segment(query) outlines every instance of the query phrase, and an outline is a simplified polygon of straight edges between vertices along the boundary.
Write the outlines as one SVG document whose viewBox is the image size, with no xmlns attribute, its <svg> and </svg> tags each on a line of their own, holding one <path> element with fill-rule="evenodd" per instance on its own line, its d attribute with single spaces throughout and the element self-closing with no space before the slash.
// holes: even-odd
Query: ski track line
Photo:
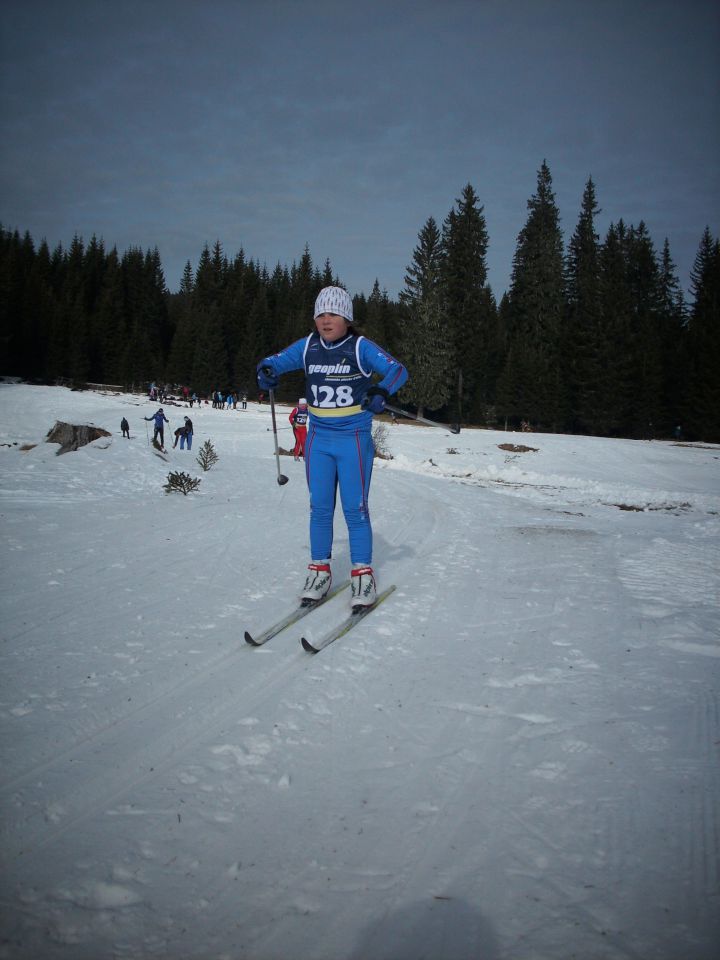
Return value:
<svg viewBox="0 0 720 960">
<path fill-rule="evenodd" d="M 215 689 L 219 676 L 225 676 L 230 665 L 251 652 L 239 647 L 222 656 L 205 668 L 127 714 L 112 721 L 90 735 L 4 784 L 0 792 L 7 810 L 0 836 L 5 837 L 2 858 L 9 863 L 16 857 L 38 853 L 78 822 L 145 782 L 158 776 L 176 760 L 178 755 L 224 725 L 232 715 L 241 716 L 255 712 L 284 685 L 311 668 L 311 663 L 295 657 L 287 661 L 264 681 L 261 689 L 257 689 L 257 676 L 248 676 L 242 688 L 218 700 Z M 426 528 L 421 543 L 431 540 L 439 522 L 439 510 L 435 498 L 426 498 L 430 504 L 431 526 Z M 108 746 L 117 763 L 110 775 L 105 768 L 95 775 L 96 759 Z M 42 801 L 19 796 L 38 777 L 43 781 Z M 16 818 L 11 815 L 12 804 L 33 805 L 30 814 Z M 67 785 L 66 764 L 75 764 L 78 775 L 73 778 L 70 794 L 62 784 Z M 398 538 L 415 525 L 420 511 L 416 509 L 397 534 Z M 188 703 L 204 704 L 204 715 L 188 714 Z M 54 795 L 52 789 L 53 771 L 61 784 Z M 162 730 L 159 736 L 147 733 L 158 728 Z M 125 741 L 118 749 L 118 737 Z M 211 688 L 204 695 L 203 687 Z"/>
<path fill-rule="evenodd" d="M 383 926 L 390 920 L 392 930 L 392 918 L 409 902 L 415 902 L 419 897 L 455 895 L 452 891 L 452 879 L 448 880 L 455 835 L 461 835 L 468 814 L 467 797 L 476 794 L 473 785 L 482 775 L 480 764 L 469 763 L 449 768 L 449 775 L 455 782 L 443 795 L 443 801 L 432 813 L 419 818 L 407 856 L 403 861 L 401 871 L 393 873 L 393 883 L 386 893 L 384 908 L 374 920 L 373 944 L 381 944 Z M 448 721 L 440 730 L 436 743 L 441 743 L 447 739 L 446 731 L 454 729 L 454 721 Z M 347 908 L 347 918 L 339 923 L 339 930 L 352 919 L 352 907 Z M 446 757 L 451 760 L 463 751 L 455 749 Z M 431 875 L 437 878 L 428 890 L 428 879 Z M 425 775 L 422 771 L 417 778 L 421 783 Z M 409 790 L 407 795 L 415 795 L 415 791 Z"/>
<path fill-rule="evenodd" d="M 720 723 L 718 695 L 713 691 L 707 691 L 696 706 L 696 719 L 694 735 L 701 746 L 714 787 L 711 791 L 704 791 L 697 801 L 698 810 L 695 820 L 699 828 L 690 832 L 690 847 L 688 859 L 689 872 L 696 880 L 696 886 L 708 890 L 720 891 L 720 864 L 718 860 L 720 849 L 720 810 L 717 803 L 717 798 L 720 791 L 720 771 L 718 767 L 716 753 L 719 744 Z"/>
<path fill-rule="evenodd" d="M 64 589 L 70 584 L 73 588 L 73 599 L 66 601 L 62 592 L 54 601 L 52 611 L 45 615 L 45 624 L 56 624 L 78 616 L 75 583 L 82 583 L 86 570 L 92 570 L 96 575 L 104 571 L 113 576 L 112 587 L 114 594 L 120 595 L 129 585 L 134 593 L 139 590 L 137 576 L 134 572 L 124 573 L 111 559 L 98 564 L 98 559 L 103 557 L 103 546 L 101 541 L 90 541 L 86 539 L 77 545 L 63 544 L 62 552 L 52 552 L 42 558 L 49 568 L 46 576 L 60 578 Z M 30 595 L 12 592 L 12 608 L 19 608 L 17 613 L 4 616 L 6 640 L 17 641 L 37 630 L 37 623 L 25 624 L 27 618 L 25 597 Z M 136 567 L 150 569 L 157 556 L 158 544 L 164 541 L 166 533 L 176 534 L 173 520 L 158 527 L 149 547 L 135 549 Z M 148 596 L 133 600 L 137 614 L 150 610 L 162 609 L 164 601 L 157 601 L 148 590 Z M 93 623 L 99 625 L 112 622 L 118 617 L 114 607 L 108 608 L 93 609 Z M 229 533 L 222 550 L 228 551 Z M 214 573 L 223 566 L 219 561 L 214 568 Z M 184 531 L 189 538 L 192 534 L 192 527 Z M 63 572 L 56 573 L 60 566 Z M 205 522 L 204 518 L 195 523 Z"/>
<path fill-rule="evenodd" d="M 236 648 L 222 652 L 210 662 L 205 664 L 197 671 L 167 688 L 145 702 L 134 707 L 122 715 L 110 720 L 50 757 L 39 761 L 29 769 L 10 780 L 5 780 L 0 788 L 0 797 L 11 791 L 19 788 L 28 781 L 42 775 L 47 769 L 70 758 L 79 750 L 111 731 L 121 729 L 123 725 L 134 722 L 142 715 L 170 698 L 178 698 L 194 687 L 207 682 L 217 673 L 227 666 L 235 659 L 244 654 L 244 649 L 241 645 L 241 631 L 238 626 L 238 643 Z M 158 601 L 152 600 L 141 609 L 154 608 L 158 606 Z"/>
<path fill-rule="evenodd" d="M 523 868 L 516 872 L 535 881 L 540 878 L 534 848 L 530 847 L 527 838 L 533 838 L 541 849 L 550 851 L 558 860 L 558 868 L 551 870 L 546 867 L 542 872 L 542 884 L 558 893 L 558 903 L 565 903 L 567 911 L 580 911 L 586 915 L 594 932 L 605 937 L 608 933 L 609 922 L 607 917 L 603 918 L 597 916 L 578 898 L 583 889 L 571 881 L 576 876 L 573 870 L 571 880 L 563 879 L 561 860 L 568 853 L 565 839 L 552 840 L 546 831 L 536 826 L 528 815 L 510 811 L 508 816 L 520 829 L 523 840 L 518 844 L 518 835 L 512 837 L 511 855 Z M 613 853 L 604 869 L 610 888 L 622 883 L 623 864 L 621 855 L 624 851 L 628 831 L 620 828 L 616 819 L 601 816 L 597 823 L 603 825 L 599 831 L 605 844 Z M 625 944 L 616 944 L 617 956 L 643 959 Z M 634 810 L 628 813 L 628 822 L 635 823 Z"/>
<path fill-rule="evenodd" d="M 368 878 L 373 877 L 375 891 L 380 884 L 383 894 L 381 907 L 373 920 L 375 945 L 378 930 L 410 899 L 414 900 L 419 889 L 427 896 L 426 876 L 433 871 L 438 878 L 432 892 L 439 896 L 447 892 L 443 874 L 446 869 L 454 835 L 463 828 L 468 784 L 482 775 L 480 765 L 460 763 L 462 749 L 447 750 L 446 744 L 457 724 L 453 718 L 444 722 L 432 727 L 433 737 L 423 742 L 424 751 L 443 763 L 449 763 L 453 786 L 443 794 L 443 804 L 424 803 L 426 768 L 416 758 L 402 766 L 415 772 L 413 777 L 402 778 L 395 788 L 406 797 L 419 798 L 423 812 L 411 820 L 412 830 L 403 825 L 402 830 L 408 836 L 402 847 L 407 851 L 400 863 L 388 860 L 387 845 L 382 836 L 368 848 L 366 831 L 355 843 L 363 845 L 362 858 L 347 854 L 350 864 L 362 861 L 366 866 L 359 873 L 353 866 L 333 868 L 334 879 L 331 891 L 318 886 L 318 871 L 303 865 L 292 876 L 284 875 L 281 889 L 291 898 L 294 891 L 303 890 L 307 901 L 312 904 L 322 901 L 325 905 L 327 918 L 314 943 L 313 957 L 333 957 L 348 931 L 353 929 L 358 913 L 352 894 L 363 895 L 368 889 Z M 278 931 L 270 930 L 256 946 L 259 956 L 277 956 L 271 948 Z M 277 889 L 262 896 L 260 902 L 270 911 L 277 900 Z M 348 958 L 360 958 L 354 949 L 347 954 Z M 279 936 L 290 935 L 289 931 L 281 929 Z"/>
<path fill-rule="evenodd" d="M 441 511 L 438 502 L 438 495 L 432 490 L 422 490 L 422 502 L 420 502 L 418 486 L 414 479 L 409 479 L 402 475 L 398 475 L 394 478 L 397 485 L 404 489 L 404 496 L 398 494 L 397 489 L 393 489 L 393 495 L 399 503 L 394 507 L 393 516 L 398 516 L 400 502 L 405 506 L 412 505 L 409 515 L 403 515 L 403 521 L 396 530 L 387 537 L 389 543 L 395 545 L 408 543 L 408 533 L 419 532 L 420 538 L 415 547 L 416 553 L 423 546 L 430 541 L 437 544 L 436 534 L 441 518 Z M 420 517 L 423 523 L 417 522 Z M 428 526 L 428 516 L 431 520 Z"/>
<path fill-rule="evenodd" d="M 362 859 L 373 874 L 384 878 L 382 906 L 374 923 L 376 931 L 395 916 L 407 902 L 428 895 L 427 877 L 435 877 L 431 892 L 438 897 L 447 893 L 454 875 L 448 853 L 453 847 L 453 838 L 461 834 L 468 815 L 466 797 L 478 794 L 477 783 L 485 774 L 482 760 L 475 758 L 469 761 L 463 748 L 453 744 L 453 734 L 457 729 L 457 720 L 449 710 L 442 722 L 427 727 L 419 737 L 416 730 L 409 738 L 418 752 L 402 764 L 407 774 L 393 787 L 407 799 L 413 798 L 422 810 L 403 829 L 407 834 L 400 870 L 397 863 L 387 864 L 387 850 L 381 841 L 371 848 L 363 851 Z M 315 944 L 319 956 L 332 956 L 333 947 L 342 939 L 342 932 L 352 926 L 356 910 L 350 902 L 345 905 L 334 899 L 332 919 L 328 920 L 327 931 Z M 420 759 L 429 757 L 446 772 L 441 803 L 435 793 L 428 797 L 426 784 L 427 766 Z M 367 878 L 349 875 L 343 881 L 345 891 L 363 890 Z M 406 736 L 404 724 L 392 719 L 400 740 Z M 483 601 L 478 596 L 469 600 L 472 608 Z M 435 597 L 428 597 L 428 608 L 433 609 Z M 416 599 L 413 609 L 416 616 L 421 606 Z M 288 881 L 288 889 L 296 889 L 295 879 Z M 380 943 L 375 932 L 372 943 Z M 321 895 L 312 890 L 309 896 Z"/>
<path fill-rule="evenodd" d="M 555 874 L 546 871 L 543 876 L 543 885 L 556 893 L 558 897 L 558 902 L 565 904 L 565 919 L 576 914 L 584 917 L 583 945 L 584 949 L 590 949 L 587 936 L 588 927 L 596 935 L 597 941 L 602 943 L 602 952 L 594 951 L 592 955 L 609 960 L 647 960 L 650 955 L 655 956 L 657 946 L 655 942 L 648 944 L 647 948 L 633 946 L 629 943 L 627 934 L 623 931 L 615 932 L 611 929 L 612 923 L 607 916 L 601 916 L 602 907 L 579 901 L 577 887 L 569 882 L 565 882 Z M 521 817 L 515 817 L 519 825 L 531 832 L 527 823 Z M 545 917 L 542 922 L 543 927 L 549 922 Z M 653 954 L 648 954 L 647 949 L 653 950 Z"/>
<path fill-rule="evenodd" d="M 5 870 L 16 858 L 36 855 L 80 821 L 91 816 L 141 784 L 157 777 L 180 760 L 185 752 L 234 719 L 254 712 L 291 681 L 311 669 L 313 660 L 300 653 L 287 660 L 258 686 L 258 675 L 248 675 L 242 689 L 217 697 L 217 674 L 225 675 L 219 663 L 209 676 L 190 678 L 167 693 L 58 756 L 41 764 L 3 788 L 3 796 L 13 792 L 12 803 L 34 804 L 30 815 L 13 819 L 6 800 L 3 829 L 2 860 Z M 20 782 L 25 783 L 40 776 L 43 784 L 42 806 L 32 797 L 28 800 L 17 796 Z M 110 746 L 114 764 L 111 772 L 105 767 L 97 769 L 96 760 L 106 747 Z M 202 712 L 179 720 L 175 708 L 188 712 L 188 698 L 202 705 Z M 72 780 L 72 793 L 62 792 L 68 781 L 65 765 L 69 763 L 77 764 L 78 775 Z M 225 658 L 225 662 L 252 655 L 252 651 L 241 648 Z M 56 793 L 52 794 L 52 775 L 55 771 L 61 784 Z M 118 746 L 117 734 L 122 729 L 125 742 Z M 159 726 L 163 732 L 156 737 L 150 732 Z M 89 771 L 90 775 L 82 779 L 81 771 Z M 186 698 L 187 690 L 192 690 L 192 697 Z M 211 688 L 203 692 L 202 683 Z"/>
<path fill-rule="evenodd" d="M 21 629 L 7 630 L 5 638 L 6 642 L 18 641 L 41 630 L 46 631 L 49 625 L 62 625 L 64 621 L 70 621 L 78 616 L 77 602 L 73 601 L 64 607 L 57 606 L 52 614 L 46 614 L 41 629 L 36 622 Z M 133 612 L 135 616 L 141 615 L 145 616 L 148 611 L 163 611 L 165 601 L 156 599 L 149 592 L 147 597 L 133 600 Z M 104 611 L 93 611 L 93 625 L 95 630 L 99 632 L 104 624 L 113 624 L 117 621 L 118 613 L 117 608 L 113 607 Z M 8 628 L 21 621 L 21 618 L 28 616 L 23 609 L 13 619 L 5 618 L 4 623 Z"/>
</svg>

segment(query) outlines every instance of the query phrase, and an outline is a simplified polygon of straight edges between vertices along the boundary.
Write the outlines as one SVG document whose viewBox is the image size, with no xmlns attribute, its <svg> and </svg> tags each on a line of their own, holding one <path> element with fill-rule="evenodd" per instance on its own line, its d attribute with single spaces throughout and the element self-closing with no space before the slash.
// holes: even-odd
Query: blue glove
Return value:
<svg viewBox="0 0 720 960">
<path fill-rule="evenodd" d="M 279 383 L 279 379 L 271 367 L 264 361 L 257 365 L 257 380 L 258 386 L 262 391 L 276 389 Z"/>
<path fill-rule="evenodd" d="M 389 397 L 388 391 L 376 385 L 369 388 L 362 402 L 362 407 L 374 414 L 381 414 L 385 408 L 386 402 Z"/>
</svg>

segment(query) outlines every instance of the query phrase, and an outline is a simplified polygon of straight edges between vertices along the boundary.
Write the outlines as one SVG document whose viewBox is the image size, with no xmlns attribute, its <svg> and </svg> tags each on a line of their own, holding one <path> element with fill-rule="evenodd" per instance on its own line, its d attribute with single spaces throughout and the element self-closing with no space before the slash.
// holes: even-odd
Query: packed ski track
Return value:
<svg viewBox="0 0 720 960">
<path fill-rule="evenodd" d="M 300 648 L 300 635 L 318 639 L 349 612 L 347 590 L 257 649 L 244 643 L 244 630 L 260 632 L 294 607 L 307 561 L 308 508 L 303 463 L 281 458 L 288 485 L 277 485 L 269 408 L 251 403 L 247 410 L 195 409 L 193 452 L 170 450 L 167 464 L 153 454 L 145 418 L 158 407 L 143 396 L 0 383 L 0 512 L 2 516 L 2 728 L 0 958 L 246 960 L 711 960 L 720 946 L 719 846 L 720 446 L 464 430 L 460 434 L 409 424 L 387 426 L 384 444 L 393 459 L 376 460 L 371 496 L 379 590 L 396 583 L 396 591 L 348 634 L 314 656 Z M 113 436 L 61 456 L 43 439 L 56 420 L 105 427 Z M 338 507 L 333 572 L 339 582 L 349 572 L 347 533 Z M 201 478 L 199 490 L 186 497 L 162 490 L 170 469 Z M 204 473 L 194 458 L 210 438 L 220 461 Z M 170 436 L 187 409 L 165 402 Z M 291 447 L 286 407 L 279 407 L 280 445 Z M 131 421 L 131 440 L 120 437 L 121 416 Z"/>
</svg>

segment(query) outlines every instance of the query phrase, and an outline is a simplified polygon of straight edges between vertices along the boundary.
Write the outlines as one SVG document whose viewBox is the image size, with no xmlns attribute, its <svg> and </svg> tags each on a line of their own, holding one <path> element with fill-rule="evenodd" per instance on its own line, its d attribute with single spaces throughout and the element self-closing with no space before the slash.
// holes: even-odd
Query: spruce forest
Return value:
<svg viewBox="0 0 720 960">
<path fill-rule="evenodd" d="M 587 181 L 573 231 L 565 244 L 548 165 L 543 161 L 515 249 L 509 288 L 498 302 L 487 281 L 488 233 L 482 205 L 472 185 L 466 185 L 442 224 L 430 216 L 418 234 L 397 302 L 375 284 L 370 295 L 356 294 L 353 307 L 362 332 L 406 363 L 411 377 L 398 400 L 421 414 L 471 425 L 645 439 L 674 437 L 720 443 L 720 243 L 704 228 L 690 277 L 690 303 L 684 299 L 667 240 L 657 248 L 645 224 L 612 223 L 602 239 L 595 229 L 600 210 L 592 178 Z M 3 373 L 35 381 L 106 384 L 142 390 L 152 381 L 190 388 L 201 397 L 214 390 L 255 392 L 256 361 L 310 332 L 314 300 L 322 286 L 342 283 L 328 260 L 319 270 L 308 248 L 291 268 L 279 264 L 271 271 L 241 251 L 230 261 L 219 242 L 202 250 L 196 270 L 187 262 L 178 293 L 167 291 L 159 250 L 106 250 L 101 240 L 75 237 L 65 250 L 0 227 L 0 342 L 5 360 Z M 279 396 L 293 400 L 304 391 L 301 373 L 284 378 Z"/>
</svg>

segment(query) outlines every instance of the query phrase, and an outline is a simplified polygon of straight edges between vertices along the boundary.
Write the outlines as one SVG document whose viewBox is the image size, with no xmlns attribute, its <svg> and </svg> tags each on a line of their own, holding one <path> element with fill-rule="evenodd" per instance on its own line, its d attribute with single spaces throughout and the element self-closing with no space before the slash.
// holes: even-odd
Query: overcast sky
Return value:
<svg viewBox="0 0 720 960">
<path fill-rule="evenodd" d="M 351 293 L 370 293 L 376 277 L 393 298 L 401 291 L 419 232 L 430 215 L 441 224 L 469 181 L 483 204 L 489 235 L 489 280 L 498 299 L 508 287 L 516 244 L 543 159 L 549 164 L 566 243 L 576 226 L 584 184 L 592 175 L 602 211 L 596 224 L 602 239 L 611 222 L 646 223 L 659 253 L 666 236 L 684 289 L 705 226 L 720 235 L 720 4 L 714 0 L 335 0 L 3 0 L 0 15 L 0 223 L 67 248 L 74 236 L 103 238 L 106 248 L 158 248 L 169 288 L 176 291 L 186 261 L 196 268 L 203 246 L 219 240 L 231 260 L 240 249 L 271 269 L 298 261 L 306 244 L 319 267 L 328 259 Z"/>
</svg>

